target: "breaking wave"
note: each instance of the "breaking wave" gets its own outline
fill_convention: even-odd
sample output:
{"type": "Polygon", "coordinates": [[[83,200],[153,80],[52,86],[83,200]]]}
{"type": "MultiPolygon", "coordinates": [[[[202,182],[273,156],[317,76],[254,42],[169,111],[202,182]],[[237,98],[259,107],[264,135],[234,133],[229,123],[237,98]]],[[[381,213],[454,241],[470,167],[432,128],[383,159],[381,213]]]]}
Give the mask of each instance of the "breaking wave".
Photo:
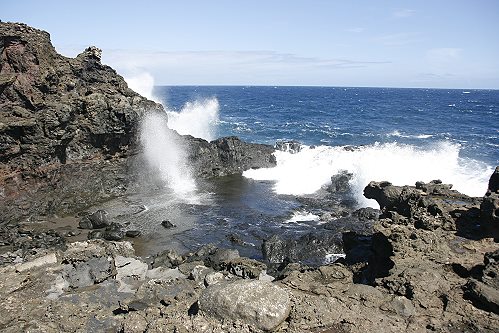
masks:
{"type": "Polygon", "coordinates": [[[331,182],[331,177],[342,170],[346,170],[353,174],[350,185],[359,206],[366,206],[377,207],[377,203],[373,200],[366,199],[363,195],[363,190],[370,181],[380,181],[387,180],[396,185],[414,185],[416,181],[428,182],[435,179],[440,179],[445,183],[450,183],[454,185],[454,189],[471,196],[483,196],[487,188],[487,183],[492,171],[491,167],[482,162],[459,157],[460,146],[447,142],[438,142],[426,148],[421,148],[410,145],[395,143],[376,144],[347,149],[347,147],[320,146],[313,148],[305,146],[297,153],[293,154],[281,151],[276,151],[277,166],[274,168],[251,170],[242,173],[245,177],[257,180],[275,180],[274,191],[279,194],[298,195],[312,194],[331,182]]]}

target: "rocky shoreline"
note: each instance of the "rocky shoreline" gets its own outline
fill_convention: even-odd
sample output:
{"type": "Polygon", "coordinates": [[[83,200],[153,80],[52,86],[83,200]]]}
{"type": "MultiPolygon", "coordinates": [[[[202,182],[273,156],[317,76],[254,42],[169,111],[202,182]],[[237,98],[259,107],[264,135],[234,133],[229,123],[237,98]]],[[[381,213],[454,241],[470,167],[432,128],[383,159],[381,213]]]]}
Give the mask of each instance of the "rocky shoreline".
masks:
{"type": "MultiPolygon", "coordinates": [[[[148,176],[141,173],[142,153],[137,137],[137,125],[146,113],[164,114],[163,106],[147,100],[129,89],[121,76],[100,62],[100,50],[92,46],[74,59],[59,56],[51,44],[48,33],[20,24],[0,22],[0,210],[0,296],[0,331],[5,332],[317,332],[496,332],[499,324],[499,167],[493,172],[484,198],[472,198],[452,190],[452,185],[436,181],[408,186],[394,186],[388,182],[371,182],[364,190],[365,197],[377,200],[382,210],[365,208],[352,212],[348,208],[348,198],[335,205],[324,199],[303,198],[303,204],[321,209],[324,221],[323,232],[305,234],[293,240],[275,234],[262,243],[263,261],[241,257],[237,250],[207,245],[186,254],[167,250],[147,259],[135,255],[132,239],[140,234],[108,220],[105,211],[85,211],[91,206],[134,191],[138,183],[144,184],[148,176]],[[305,264],[309,254],[318,253],[339,243],[346,256],[330,264],[305,264]],[[80,228],[69,228],[66,233],[33,226],[53,215],[71,216],[80,228]]],[[[248,169],[275,165],[272,146],[244,143],[236,137],[222,138],[211,142],[173,133],[184,143],[196,177],[208,178],[237,174],[248,169]]],[[[348,173],[333,176],[328,194],[347,192],[348,173]]],[[[299,143],[281,144],[286,149],[299,150],[299,143]]],[[[174,223],[164,220],[163,228],[175,228],[174,223]]]]}

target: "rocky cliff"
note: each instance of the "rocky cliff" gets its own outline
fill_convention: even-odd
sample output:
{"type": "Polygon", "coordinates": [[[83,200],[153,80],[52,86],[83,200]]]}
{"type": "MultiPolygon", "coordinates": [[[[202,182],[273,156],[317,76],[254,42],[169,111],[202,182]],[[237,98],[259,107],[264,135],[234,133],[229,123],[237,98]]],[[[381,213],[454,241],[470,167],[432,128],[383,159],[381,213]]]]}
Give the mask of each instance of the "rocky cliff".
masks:
{"type": "MultiPolygon", "coordinates": [[[[124,193],[129,183],[135,178],[133,165],[137,165],[139,149],[137,132],[142,114],[156,112],[166,116],[161,105],[148,100],[129,89],[124,79],[111,68],[101,63],[101,51],[95,47],[90,47],[73,59],[58,54],[52,45],[48,33],[22,24],[0,22],[0,182],[1,210],[0,223],[22,219],[33,219],[40,215],[65,214],[75,212],[92,204],[124,193]]],[[[190,137],[184,137],[195,175],[209,177],[237,173],[249,168],[273,166],[275,162],[272,156],[273,149],[269,146],[246,144],[235,138],[220,139],[212,143],[190,137]]]]}

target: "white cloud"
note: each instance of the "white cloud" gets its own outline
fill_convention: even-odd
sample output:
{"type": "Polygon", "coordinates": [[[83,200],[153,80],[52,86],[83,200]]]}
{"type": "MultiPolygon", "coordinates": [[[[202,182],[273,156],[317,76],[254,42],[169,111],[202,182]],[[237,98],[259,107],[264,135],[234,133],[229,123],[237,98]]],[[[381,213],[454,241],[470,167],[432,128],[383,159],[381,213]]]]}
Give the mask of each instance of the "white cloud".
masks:
{"type": "Polygon", "coordinates": [[[169,52],[114,50],[103,50],[103,62],[112,66],[120,73],[125,76],[131,76],[141,72],[148,72],[153,73],[159,84],[272,84],[276,83],[289,84],[300,84],[301,78],[323,77],[339,70],[364,68],[389,63],[385,61],[379,61],[336,58],[322,58],[301,56],[294,54],[269,51],[197,51],[169,52]]]}
{"type": "Polygon", "coordinates": [[[416,12],[416,10],[408,9],[401,9],[392,13],[392,15],[396,18],[405,18],[413,16],[416,12]]]}

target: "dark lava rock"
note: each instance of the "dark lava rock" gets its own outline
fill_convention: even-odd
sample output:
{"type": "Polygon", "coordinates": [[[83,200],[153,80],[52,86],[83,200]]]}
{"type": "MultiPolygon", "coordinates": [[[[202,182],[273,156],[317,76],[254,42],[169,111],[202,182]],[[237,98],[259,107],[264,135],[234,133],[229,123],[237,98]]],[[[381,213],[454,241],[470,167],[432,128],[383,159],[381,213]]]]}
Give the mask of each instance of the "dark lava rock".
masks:
{"type": "Polygon", "coordinates": [[[331,177],[331,183],[332,184],[327,187],[327,191],[333,193],[345,193],[350,191],[350,185],[349,183],[353,176],[353,174],[348,172],[347,170],[342,170],[335,175],[331,177]]]}
{"type": "Polygon", "coordinates": [[[499,166],[497,166],[494,171],[489,180],[488,187],[488,191],[493,192],[499,192],[499,166]]]}
{"type": "Polygon", "coordinates": [[[276,163],[275,157],[273,156],[274,148],[268,145],[247,143],[234,136],[221,138],[210,142],[189,136],[184,136],[184,140],[189,148],[189,154],[188,158],[191,162],[195,174],[201,177],[206,178],[235,174],[239,174],[246,170],[251,169],[275,167],[276,163]]]}
{"type": "Polygon", "coordinates": [[[277,141],[275,145],[275,149],[278,150],[285,152],[289,152],[289,153],[293,154],[297,153],[301,151],[302,147],[301,143],[297,141],[292,140],[290,141],[277,141]]]}
{"type": "Polygon", "coordinates": [[[124,229],[123,225],[113,222],[104,229],[106,230],[95,230],[91,231],[88,235],[88,239],[104,239],[110,241],[122,241],[125,237],[126,233],[124,229]]]}
{"type": "Polygon", "coordinates": [[[139,230],[128,230],[127,232],[126,230],[125,236],[131,238],[135,238],[140,236],[141,235],[141,231],[139,230]]]}
{"type": "Polygon", "coordinates": [[[497,241],[499,241],[499,165],[495,170],[490,179],[489,178],[488,188],[480,207],[481,215],[485,223],[484,227],[486,234],[493,238],[497,241]]]}
{"type": "Polygon", "coordinates": [[[53,230],[40,231],[17,225],[7,225],[0,227],[0,243],[4,246],[11,246],[13,251],[20,250],[22,255],[30,253],[32,251],[37,251],[40,249],[66,249],[66,241],[62,235],[53,230]]]}
{"type": "Polygon", "coordinates": [[[98,229],[103,228],[109,225],[111,223],[110,222],[107,217],[108,213],[104,210],[97,210],[97,211],[89,215],[85,216],[81,218],[79,223],[79,227],[83,229],[98,229]]]}
{"type": "Polygon", "coordinates": [[[161,223],[162,226],[167,229],[174,228],[177,226],[168,220],[163,220],[161,223]]]}
{"type": "Polygon", "coordinates": [[[296,262],[301,262],[313,264],[322,264],[326,259],[326,255],[331,254],[342,254],[342,247],[341,234],[330,232],[326,230],[322,232],[312,233],[308,233],[297,238],[283,238],[278,235],[273,235],[262,243],[262,253],[265,259],[271,263],[296,262]]]}
{"type": "Polygon", "coordinates": [[[265,264],[253,259],[238,257],[239,258],[234,258],[227,261],[223,261],[220,265],[220,269],[227,271],[232,274],[236,276],[240,277],[244,279],[251,279],[258,278],[261,274],[266,272],[267,268],[265,264]]]}

